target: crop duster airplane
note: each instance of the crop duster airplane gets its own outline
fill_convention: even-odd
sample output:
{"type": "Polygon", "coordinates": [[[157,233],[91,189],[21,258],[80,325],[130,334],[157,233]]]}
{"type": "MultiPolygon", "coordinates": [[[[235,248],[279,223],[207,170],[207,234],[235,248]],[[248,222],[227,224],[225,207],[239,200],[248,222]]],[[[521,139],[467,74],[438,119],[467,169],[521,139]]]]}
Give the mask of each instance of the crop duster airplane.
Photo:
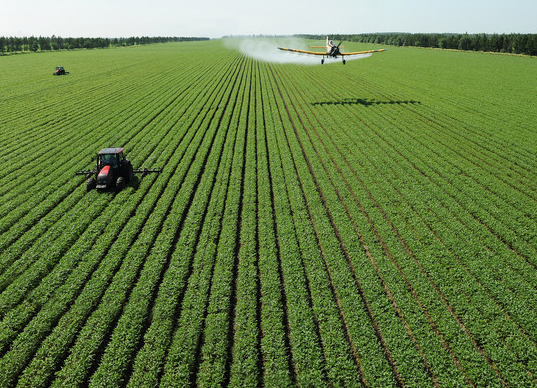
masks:
{"type": "Polygon", "coordinates": [[[313,48],[326,48],[326,52],[317,52],[297,49],[293,49],[281,47],[277,48],[281,50],[300,53],[312,55],[322,55],[321,64],[324,64],[325,57],[330,58],[336,58],[341,56],[343,64],[347,63],[344,57],[353,55],[370,54],[377,52],[382,52],[388,49],[382,49],[345,53],[340,52],[340,46],[342,42],[336,46],[333,41],[326,37],[326,46],[313,46],[313,48]]]}

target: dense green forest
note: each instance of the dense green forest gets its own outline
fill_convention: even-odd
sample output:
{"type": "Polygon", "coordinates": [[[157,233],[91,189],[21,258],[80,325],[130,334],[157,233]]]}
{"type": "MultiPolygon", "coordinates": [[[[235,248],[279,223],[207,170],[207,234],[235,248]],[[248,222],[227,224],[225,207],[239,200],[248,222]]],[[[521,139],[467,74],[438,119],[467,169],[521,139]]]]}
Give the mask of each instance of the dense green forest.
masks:
{"type": "MultiPolygon", "coordinates": [[[[335,40],[401,46],[429,47],[434,48],[519,54],[537,56],[537,34],[466,34],[388,33],[373,33],[371,34],[331,34],[330,37],[335,40]]],[[[54,35],[50,37],[12,37],[6,37],[0,36],[0,53],[29,52],[78,49],[104,48],[122,46],[129,46],[156,43],[210,40],[206,37],[150,37],[146,36],[122,38],[96,38],[74,37],[64,38],[54,35]]],[[[302,34],[297,36],[308,39],[324,39],[324,36],[302,34]]]]}
{"type": "MultiPolygon", "coordinates": [[[[398,46],[409,46],[476,51],[521,54],[535,56],[537,55],[537,34],[451,34],[401,33],[375,33],[371,34],[343,35],[334,34],[329,36],[333,39],[336,40],[389,45],[398,46]]],[[[310,39],[324,39],[324,36],[316,35],[299,35],[302,37],[310,39]]]]}
{"type": "Polygon", "coordinates": [[[32,36],[28,37],[4,37],[0,36],[0,53],[30,52],[78,49],[85,48],[85,49],[114,47],[119,46],[129,46],[156,43],[209,40],[209,38],[201,37],[150,37],[144,36],[140,37],[118,38],[86,38],[82,37],[74,38],[73,37],[65,38],[53,35],[52,37],[36,37],[32,36]]]}

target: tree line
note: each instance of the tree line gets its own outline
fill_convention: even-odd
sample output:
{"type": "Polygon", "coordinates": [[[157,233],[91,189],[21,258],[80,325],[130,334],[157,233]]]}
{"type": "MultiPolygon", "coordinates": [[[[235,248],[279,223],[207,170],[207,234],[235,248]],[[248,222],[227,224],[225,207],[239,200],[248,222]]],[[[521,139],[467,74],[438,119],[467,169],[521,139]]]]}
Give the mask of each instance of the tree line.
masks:
{"type": "MultiPolygon", "coordinates": [[[[428,34],[424,33],[373,33],[371,34],[343,35],[342,34],[329,36],[335,41],[345,41],[380,44],[396,46],[409,46],[476,51],[519,54],[537,56],[537,34],[444,34],[432,33],[428,34]]],[[[312,39],[324,39],[324,36],[314,35],[299,35],[300,37],[312,39]]]]}
{"type": "Polygon", "coordinates": [[[50,37],[35,36],[25,37],[6,37],[0,36],[0,52],[3,53],[52,51],[59,50],[83,49],[104,48],[123,46],[131,46],[156,43],[209,40],[209,38],[201,37],[151,37],[145,36],[139,37],[117,38],[86,38],[82,37],[74,38],[65,38],[54,35],[50,37]]]}

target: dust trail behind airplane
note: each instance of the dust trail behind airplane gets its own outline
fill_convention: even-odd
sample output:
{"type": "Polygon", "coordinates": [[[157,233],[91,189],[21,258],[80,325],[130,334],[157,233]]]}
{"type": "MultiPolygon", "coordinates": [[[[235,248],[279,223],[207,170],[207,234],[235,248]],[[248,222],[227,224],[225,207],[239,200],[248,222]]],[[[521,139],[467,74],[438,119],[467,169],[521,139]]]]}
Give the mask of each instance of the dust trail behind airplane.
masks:
{"type": "Polygon", "coordinates": [[[317,58],[313,58],[295,53],[278,50],[278,46],[300,47],[308,50],[310,46],[309,42],[296,38],[252,38],[224,38],[225,46],[239,51],[245,55],[261,61],[273,63],[290,63],[308,65],[318,65],[320,64],[317,58]]]}

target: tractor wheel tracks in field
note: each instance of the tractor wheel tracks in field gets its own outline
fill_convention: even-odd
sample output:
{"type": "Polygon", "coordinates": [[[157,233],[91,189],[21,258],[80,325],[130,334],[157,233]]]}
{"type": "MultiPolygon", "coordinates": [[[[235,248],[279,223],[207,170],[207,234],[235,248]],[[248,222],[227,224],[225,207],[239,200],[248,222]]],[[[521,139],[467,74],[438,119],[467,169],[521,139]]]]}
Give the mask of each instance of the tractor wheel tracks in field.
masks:
{"type": "MultiPolygon", "coordinates": [[[[238,189],[237,223],[234,247],[233,280],[230,297],[231,303],[228,331],[229,350],[224,383],[236,385],[242,383],[259,385],[261,381],[261,355],[259,338],[252,329],[252,324],[259,329],[259,302],[257,298],[259,293],[257,273],[253,274],[251,261],[257,254],[250,251],[252,244],[249,240],[252,233],[257,233],[257,222],[250,226],[252,213],[245,215],[246,208],[254,206],[256,198],[252,198],[250,192],[252,186],[246,188],[246,171],[252,160],[248,161],[247,156],[254,157],[253,162],[256,163],[255,156],[251,154],[249,143],[253,137],[251,132],[255,133],[256,128],[250,124],[250,103],[252,99],[252,72],[249,72],[245,84],[240,111],[240,121],[244,130],[244,134],[237,143],[236,154],[240,155],[236,164],[237,170],[240,175],[240,181],[238,189]],[[241,360],[241,363],[233,363],[233,360],[241,360]]],[[[247,59],[251,70],[253,59],[247,59]]]]}
{"type": "MultiPolygon", "coordinates": [[[[248,114],[249,105],[251,82],[251,76],[244,74],[235,92],[233,113],[228,124],[236,129],[232,138],[233,146],[229,151],[230,163],[229,182],[225,196],[225,205],[221,215],[219,237],[215,242],[216,258],[211,269],[209,288],[210,292],[202,307],[203,319],[195,323],[204,333],[198,332],[196,346],[189,346],[191,350],[183,356],[177,357],[177,346],[184,342],[177,337],[183,330],[175,332],[176,339],[174,363],[181,358],[189,369],[188,381],[199,386],[228,384],[233,375],[231,368],[234,356],[233,342],[235,327],[235,312],[237,305],[239,253],[241,226],[241,214],[244,201],[243,195],[245,175],[244,165],[249,123],[245,118],[248,114]],[[194,360],[198,361],[192,366],[194,360]]],[[[174,376],[173,367],[168,366],[168,375],[164,381],[170,382],[170,376],[174,376]]],[[[251,60],[244,58],[244,70],[251,68],[251,60]]],[[[256,360],[257,346],[254,341],[251,356],[256,360]]],[[[252,372],[248,378],[256,380],[259,376],[252,372]]],[[[182,314],[182,319],[187,319],[188,314],[182,314]]],[[[180,381],[187,382],[184,377],[180,381]]]]}

